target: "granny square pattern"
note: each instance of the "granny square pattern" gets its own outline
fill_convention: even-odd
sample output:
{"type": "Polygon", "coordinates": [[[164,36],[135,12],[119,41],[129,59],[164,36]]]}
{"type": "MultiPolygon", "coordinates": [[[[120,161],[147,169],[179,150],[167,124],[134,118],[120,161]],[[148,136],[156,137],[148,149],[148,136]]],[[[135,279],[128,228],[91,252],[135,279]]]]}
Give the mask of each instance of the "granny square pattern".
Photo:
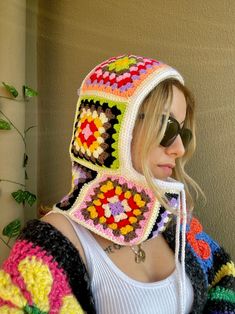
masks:
{"type": "MultiPolygon", "coordinates": [[[[133,131],[138,114],[138,110],[146,96],[162,81],[169,78],[178,80],[183,83],[183,79],[175,69],[160,61],[131,54],[111,58],[99,64],[85,77],[79,90],[79,95],[73,128],[73,132],[69,150],[72,162],[80,166],[73,167],[73,176],[71,190],[61,201],[54,206],[54,211],[63,211],[79,224],[117,244],[130,246],[138,244],[164,231],[168,222],[172,219],[172,214],[160,205],[159,199],[153,192],[142,175],[137,173],[132,164],[131,147],[133,131]]],[[[170,182],[162,184],[159,181],[159,187],[165,195],[170,206],[176,211],[181,205],[178,197],[167,199],[167,193],[179,195],[183,188],[182,184],[170,182]]]]}
{"type": "Polygon", "coordinates": [[[71,148],[72,156],[76,158],[76,161],[83,161],[85,166],[90,167],[92,164],[96,166],[94,170],[104,168],[118,169],[119,165],[118,152],[118,148],[119,132],[124,113],[126,108],[126,104],[121,102],[113,101],[107,99],[95,97],[82,97],[80,103],[75,124],[74,133],[71,148]]]}
{"type": "Polygon", "coordinates": [[[72,167],[72,184],[71,189],[68,194],[63,197],[60,202],[56,204],[57,207],[64,211],[65,211],[71,208],[71,207],[74,203],[79,195],[81,189],[84,184],[89,182],[94,179],[97,175],[97,172],[83,166],[75,162],[73,162],[72,167]]]}
{"type": "Polygon", "coordinates": [[[94,69],[88,76],[85,80],[82,89],[83,91],[92,90],[102,91],[116,95],[124,97],[130,97],[135,91],[138,87],[150,74],[158,69],[161,71],[161,68],[169,67],[167,65],[155,60],[132,55],[122,55],[122,56],[111,58],[101,64],[94,69]]]}
{"type": "MultiPolygon", "coordinates": [[[[133,182],[127,181],[124,177],[109,175],[111,176],[104,175],[99,181],[93,184],[89,191],[86,191],[86,196],[84,202],[75,209],[71,214],[82,223],[86,223],[89,228],[97,233],[101,233],[106,234],[107,238],[112,238],[116,242],[123,243],[123,241],[130,244],[146,236],[152,231],[142,227],[149,224],[146,221],[155,220],[159,213],[161,206],[156,200],[153,194],[150,190],[139,187],[133,182]]],[[[165,227],[165,223],[169,220],[169,213],[162,209],[161,214],[157,222],[160,229],[165,227]]]]}

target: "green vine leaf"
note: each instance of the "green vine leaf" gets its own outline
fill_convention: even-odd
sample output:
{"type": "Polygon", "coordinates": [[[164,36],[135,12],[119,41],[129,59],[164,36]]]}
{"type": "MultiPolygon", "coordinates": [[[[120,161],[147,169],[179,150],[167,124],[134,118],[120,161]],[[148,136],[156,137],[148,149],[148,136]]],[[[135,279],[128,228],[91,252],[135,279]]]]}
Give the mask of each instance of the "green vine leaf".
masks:
{"type": "Polygon", "coordinates": [[[20,204],[23,203],[24,206],[26,201],[31,207],[34,204],[37,198],[36,199],[36,195],[33,194],[28,191],[24,191],[20,189],[17,191],[12,193],[13,198],[20,204]]]}
{"type": "Polygon", "coordinates": [[[8,237],[10,238],[17,237],[19,235],[21,227],[21,223],[19,219],[15,219],[6,226],[4,228],[2,232],[3,235],[8,237]]]}
{"type": "Polygon", "coordinates": [[[17,191],[12,193],[13,198],[20,204],[25,202],[24,190],[23,192],[23,190],[19,190],[17,191]]]}
{"type": "Polygon", "coordinates": [[[10,94],[15,98],[18,96],[18,92],[14,86],[11,86],[7,84],[4,82],[2,82],[3,85],[10,94]]]}
{"type": "Polygon", "coordinates": [[[0,130],[10,130],[11,129],[11,125],[6,121],[2,119],[0,119],[0,130]]]}
{"type": "Polygon", "coordinates": [[[37,198],[35,197],[37,196],[27,191],[25,191],[25,195],[27,203],[31,206],[34,204],[37,198]]]}
{"type": "Polygon", "coordinates": [[[25,85],[23,85],[23,93],[24,97],[34,97],[38,95],[38,92],[29,87],[25,85]]]}

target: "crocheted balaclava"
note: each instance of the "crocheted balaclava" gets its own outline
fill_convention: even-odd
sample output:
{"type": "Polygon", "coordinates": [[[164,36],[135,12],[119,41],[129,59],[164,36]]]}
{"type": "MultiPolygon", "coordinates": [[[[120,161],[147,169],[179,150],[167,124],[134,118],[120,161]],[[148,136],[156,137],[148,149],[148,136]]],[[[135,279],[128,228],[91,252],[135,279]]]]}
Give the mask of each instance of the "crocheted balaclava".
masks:
{"type": "MultiPolygon", "coordinates": [[[[60,211],[69,216],[73,220],[99,235],[117,244],[130,246],[139,244],[163,231],[172,214],[163,208],[153,192],[148,186],[144,177],[133,168],[131,157],[131,146],[132,134],[139,108],[146,96],[162,81],[169,78],[173,78],[183,83],[181,75],[173,68],[159,61],[133,55],[125,55],[111,58],[94,68],[86,77],[81,85],[75,118],[72,138],[70,148],[70,154],[72,161],[72,187],[70,193],[54,206],[54,211],[60,211]]],[[[182,192],[184,188],[182,184],[170,179],[166,181],[154,180],[155,184],[162,190],[169,201],[169,205],[176,213],[182,206],[182,192]]]]}

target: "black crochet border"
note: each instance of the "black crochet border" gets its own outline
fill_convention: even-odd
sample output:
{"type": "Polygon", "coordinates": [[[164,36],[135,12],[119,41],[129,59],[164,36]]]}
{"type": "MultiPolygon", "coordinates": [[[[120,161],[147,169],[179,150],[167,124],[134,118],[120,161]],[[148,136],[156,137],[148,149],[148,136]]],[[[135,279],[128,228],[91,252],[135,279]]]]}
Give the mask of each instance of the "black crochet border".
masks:
{"type": "Polygon", "coordinates": [[[234,314],[235,312],[234,303],[232,303],[228,301],[219,300],[219,301],[212,300],[208,300],[203,312],[203,314],[212,313],[217,313],[234,314]]]}
{"type": "MultiPolygon", "coordinates": [[[[210,285],[211,284],[217,272],[221,269],[221,265],[225,265],[229,262],[231,262],[231,260],[230,255],[226,253],[224,249],[221,246],[220,248],[216,250],[213,254],[213,269],[211,269],[208,275],[208,280],[210,285]]],[[[222,313],[220,312],[227,313],[235,313],[235,304],[231,302],[223,300],[215,301],[217,300],[208,300],[207,302],[203,313],[222,313]]],[[[214,288],[217,286],[220,287],[226,287],[226,289],[230,289],[235,292],[235,280],[233,276],[231,275],[226,275],[228,276],[224,276],[214,288]]]]}
{"type": "Polygon", "coordinates": [[[221,247],[215,251],[213,255],[213,272],[210,272],[208,276],[208,280],[210,285],[214,279],[215,276],[218,271],[220,270],[221,266],[221,265],[225,265],[228,263],[226,262],[231,262],[231,258],[230,258],[229,254],[226,253],[222,247],[221,247]]]}
{"type": "Polygon", "coordinates": [[[66,211],[70,209],[76,200],[84,184],[88,183],[96,178],[97,174],[97,172],[93,170],[74,162],[76,164],[85,172],[87,172],[88,176],[85,180],[80,181],[77,185],[75,185],[72,191],[69,195],[68,198],[68,204],[64,205],[62,201],[59,202],[55,205],[59,208],[64,211],[66,211]]]}
{"type": "Polygon", "coordinates": [[[22,240],[26,240],[33,243],[34,246],[39,246],[48,253],[48,255],[53,256],[53,260],[57,262],[59,266],[63,269],[67,276],[69,281],[70,286],[74,294],[85,311],[90,314],[96,314],[94,300],[91,291],[90,283],[90,279],[85,266],[77,250],[71,242],[58,230],[48,223],[39,220],[33,219],[35,220],[30,220],[22,231],[18,239],[22,240]]]}

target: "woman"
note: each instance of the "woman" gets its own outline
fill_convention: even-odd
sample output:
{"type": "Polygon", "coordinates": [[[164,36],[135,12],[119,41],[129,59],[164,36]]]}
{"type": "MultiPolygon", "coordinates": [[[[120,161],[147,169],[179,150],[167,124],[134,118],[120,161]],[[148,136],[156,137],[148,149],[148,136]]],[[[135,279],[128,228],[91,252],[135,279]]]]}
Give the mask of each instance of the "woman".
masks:
{"type": "Polygon", "coordinates": [[[54,206],[53,210],[40,221],[30,221],[22,232],[0,274],[0,313],[61,313],[149,313],[235,313],[234,266],[229,257],[219,245],[203,232],[201,225],[191,214],[194,206],[193,198],[189,192],[190,185],[198,195],[200,188],[185,172],[184,166],[195,150],[194,111],[194,102],[179,73],[164,63],[151,59],[130,55],[126,55],[104,61],[88,74],[81,86],[70,149],[73,166],[72,187],[70,193],[54,206]]]}

